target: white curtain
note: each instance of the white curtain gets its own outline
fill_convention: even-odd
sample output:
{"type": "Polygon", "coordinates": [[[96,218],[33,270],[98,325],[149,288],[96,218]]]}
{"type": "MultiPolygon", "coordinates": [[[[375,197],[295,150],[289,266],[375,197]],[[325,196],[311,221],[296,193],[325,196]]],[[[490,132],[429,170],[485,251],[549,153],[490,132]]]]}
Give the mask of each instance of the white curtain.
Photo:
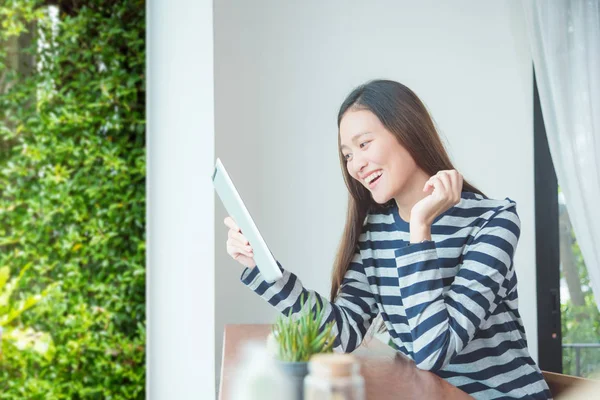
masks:
{"type": "Polygon", "coordinates": [[[551,154],[561,190],[564,194],[574,231],[586,265],[597,305],[600,310],[600,6],[600,0],[522,0],[524,10],[543,116],[551,154]]]}

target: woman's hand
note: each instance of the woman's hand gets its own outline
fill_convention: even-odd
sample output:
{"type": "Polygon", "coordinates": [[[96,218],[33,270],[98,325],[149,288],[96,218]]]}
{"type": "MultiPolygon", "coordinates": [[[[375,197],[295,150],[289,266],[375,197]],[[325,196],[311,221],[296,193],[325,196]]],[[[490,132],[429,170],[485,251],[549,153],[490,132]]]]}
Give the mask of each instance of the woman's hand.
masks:
{"type": "Polygon", "coordinates": [[[256,264],[253,258],[253,252],[252,248],[240,229],[232,218],[228,216],[224,221],[225,225],[229,227],[227,246],[227,251],[230,256],[244,266],[250,268],[254,268],[256,264]]]}
{"type": "Polygon", "coordinates": [[[460,202],[463,183],[463,176],[455,170],[440,171],[426,182],[423,189],[424,192],[430,192],[429,196],[425,197],[413,206],[410,217],[411,243],[417,243],[423,240],[430,240],[430,233],[431,225],[435,219],[437,217],[450,208],[460,202]]]}

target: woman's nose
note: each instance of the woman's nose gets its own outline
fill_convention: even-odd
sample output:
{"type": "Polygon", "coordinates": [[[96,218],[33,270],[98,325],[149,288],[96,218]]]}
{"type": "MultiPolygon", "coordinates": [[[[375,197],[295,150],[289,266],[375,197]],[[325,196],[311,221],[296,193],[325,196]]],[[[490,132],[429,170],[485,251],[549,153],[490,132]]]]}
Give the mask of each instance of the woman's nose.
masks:
{"type": "Polygon", "coordinates": [[[353,167],[354,165],[355,173],[358,175],[363,173],[367,170],[365,170],[367,163],[367,161],[362,157],[355,157],[354,160],[353,167]]]}

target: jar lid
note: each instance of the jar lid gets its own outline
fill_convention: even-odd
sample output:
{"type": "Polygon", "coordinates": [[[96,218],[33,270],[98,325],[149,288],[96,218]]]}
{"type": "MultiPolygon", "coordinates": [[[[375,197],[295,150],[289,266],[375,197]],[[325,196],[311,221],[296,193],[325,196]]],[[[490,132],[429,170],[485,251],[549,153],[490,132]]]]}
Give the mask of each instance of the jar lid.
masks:
{"type": "Polygon", "coordinates": [[[333,377],[347,377],[358,373],[359,367],[356,357],[350,354],[342,353],[320,353],[312,356],[309,361],[309,374],[333,377]]]}

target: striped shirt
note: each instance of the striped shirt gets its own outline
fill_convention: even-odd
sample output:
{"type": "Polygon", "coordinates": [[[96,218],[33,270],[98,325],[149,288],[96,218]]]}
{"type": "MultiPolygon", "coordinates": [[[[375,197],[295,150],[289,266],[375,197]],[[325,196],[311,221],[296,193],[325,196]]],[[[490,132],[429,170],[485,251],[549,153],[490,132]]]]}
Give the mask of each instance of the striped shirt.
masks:
{"type": "Polygon", "coordinates": [[[327,316],[323,324],[333,320],[336,337],[335,351],[350,352],[360,345],[374,318],[380,314],[397,350],[412,359],[419,368],[431,371],[477,399],[521,398],[548,399],[551,395],[538,367],[529,355],[524,327],[518,311],[517,278],[512,260],[520,234],[520,222],[514,201],[488,199],[470,192],[463,192],[459,203],[436,218],[431,227],[432,240],[410,245],[409,224],[401,219],[396,205],[367,213],[355,253],[335,301],[331,303],[324,297],[313,291],[305,289],[297,276],[282,268],[283,277],[270,284],[261,277],[259,268],[245,269],[241,277],[242,282],[285,315],[292,306],[292,314],[300,311],[300,297],[303,292],[322,305],[327,316]]]}

